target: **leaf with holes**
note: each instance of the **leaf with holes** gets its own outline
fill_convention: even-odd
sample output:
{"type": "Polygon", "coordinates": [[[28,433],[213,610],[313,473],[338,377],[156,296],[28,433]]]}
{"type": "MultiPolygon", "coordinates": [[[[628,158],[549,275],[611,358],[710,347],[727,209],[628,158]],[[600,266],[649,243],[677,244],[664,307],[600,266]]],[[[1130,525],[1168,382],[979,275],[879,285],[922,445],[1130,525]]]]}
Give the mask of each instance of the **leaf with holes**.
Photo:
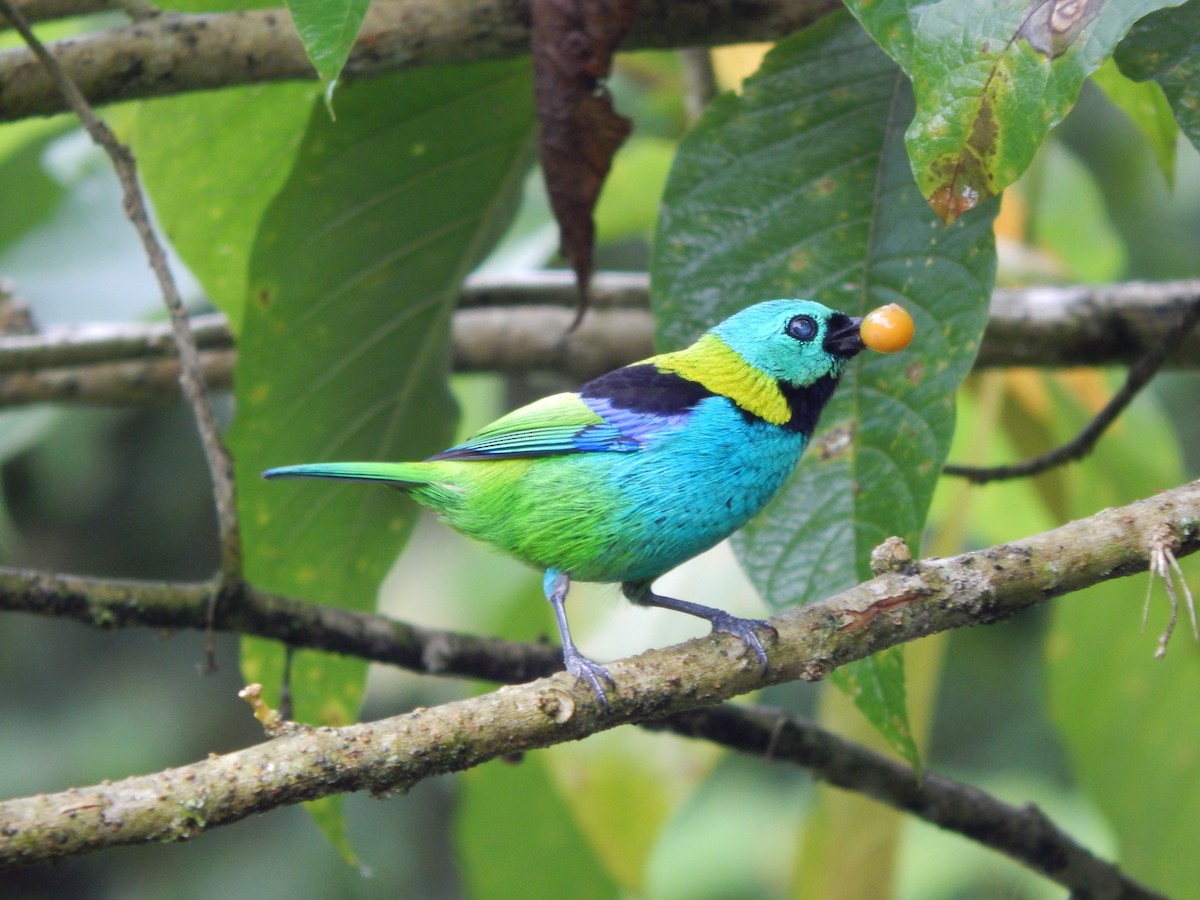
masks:
{"type": "Polygon", "coordinates": [[[916,113],[907,135],[907,146],[918,185],[939,216],[948,223],[1001,191],[1025,170],[1048,132],[1073,107],[1084,80],[1104,62],[1135,21],[1153,10],[1178,4],[1182,0],[938,0],[920,5],[903,0],[847,0],[847,7],[912,80],[916,93],[916,113]]]}
{"type": "MultiPolygon", "coordinates": [[[[917,336],[907,351],[890,356],[865,351],[852,363],[796,473],[767,509],[735,538],[735,547],[762,596],[775,608],[822,598],[869,576],[869,551],[890,535],[901,535],[916,549],[937,477],[953,434],[955,389],[970,368],[984,326],[995,264],[990,225],[994,205],[943,229],[913,182],[901,140],[913,106],[904,75],[847,15],[837,14],[778,45],[739,97],[721,97],[682,144],[668,182],[652,266],[653,300],[664,345],[681,346],[710,324],[755,301],[779,297],[811,297],[856,315],[896,300],[917,320],[917,336]]],[[[872,720],[912,756],[902,705],[895,706],[897,667],[866,661],[851,676],[867,679],[858,696],[883,700],[872,720]]]]}

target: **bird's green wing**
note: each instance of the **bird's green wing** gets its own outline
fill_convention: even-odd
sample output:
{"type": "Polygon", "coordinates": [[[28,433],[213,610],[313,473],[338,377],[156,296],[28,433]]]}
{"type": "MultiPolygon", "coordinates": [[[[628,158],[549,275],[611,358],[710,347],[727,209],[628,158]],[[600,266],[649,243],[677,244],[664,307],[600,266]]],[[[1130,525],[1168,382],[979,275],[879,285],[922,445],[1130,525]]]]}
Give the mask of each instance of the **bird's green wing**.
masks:
{"type": "Polygon", "coordinates": [[[591,409],[576,393],[560,393],[542,399],[511,412],[485,427],[467,441],[432,456],[430,460],[472,460],[553,455],[591,451],[617,451],[636,450],[641,445],[591,409]]]}

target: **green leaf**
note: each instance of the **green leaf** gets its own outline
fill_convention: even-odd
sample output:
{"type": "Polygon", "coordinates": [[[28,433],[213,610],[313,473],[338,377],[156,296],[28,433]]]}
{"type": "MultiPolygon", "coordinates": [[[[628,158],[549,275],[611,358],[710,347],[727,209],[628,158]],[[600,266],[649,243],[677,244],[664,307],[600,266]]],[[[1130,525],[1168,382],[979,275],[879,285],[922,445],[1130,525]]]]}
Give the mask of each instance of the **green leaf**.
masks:
{"type": "Polygon", "coordinates": [[[940,0],[916,5],[907,0],[847,0],[848,7],[886,52],[902,66],[917,88],[916,113],[906,139],[918,185],[942,219],[948,222],[1003,190],[1026,169],[1050,128],[1059,123],[1074,104],[1084,80],[1111,55],[1114,47],[1138,18],[1181,0],[1131,0],[1066,4],[1032,0],[940,0]]]}
{"type": "Polygon", "coordinates": [[[305,803],[305,808],[330,845],[346,865],[362,872],[367,871],[358,856],[351,841],[344,808],[345,795],[335,794],[305,803]]]}
{"type": "MultiPolygon", "coordinates": [[[[760,299],[807,295],[854,314],[897,300],[914,315],[918,331],[912,347],[895,357],[863,352],[851,367],[821,420],[824,426],[781,494],[735,540],[735,548],[761,595],[775,608],[821,598],[869,576],[869,551],[890,535],[902,535],[916,550],[935,482],[954,430],[954,392],[971,365],[984,324],[995,265],[990,225],[993,206],[943,230],[913,183],[901,139],[910,114],[911,98],[903,75],[847,16],[838,14],[779,44],[739,97],[721,97],[683,143],[668,183],[652,268],[653,298],[664,343],[677,346],[732,312],[760,299]]],[[[875,720],[882,729],[904,718],[902,705],[875,720]]],[[[913,759],[911,741],[897,747],[913,759]]],[[[903,688],[871,694],[897,696],[903,688]]]]}
{"type": "Polygon", "coordinates": [[[307,53],[323,83],[330,88],[341,72],[359,32],[370,0],[287,0],[287,5],[307,53]]]}
{"type": "Polygon", "coordinates": [[[315,85],[289,84],[232,89],[149,101],[140,104],[131,136],[141,175],[154,202],[156,215],[166,235],[205,289],[208,299],[227,315],[235,332],[240,332],[251,252],[262,216],[288,176],[310,118],[313,100],[319,92],[315,85]]]}
{"type": "MultiPolygon", "coordinates": [[[[318,103],[312,105],[308,128],[287,182],[265,213],[251,257],[249,292],[236,376],[237,415],[229,438],[236,460],[246,577],[257,587],[351,609],[373,610],[378,584],[402,545],[414,516],[411,504],[389,491],[320,482],[265,483],[258,474],[269,466],[310,460],[423,458],[449,441],[454,429],[453,403],[446,388],[450,316],[461,282],[510,216],[530,158],[532,115],[527,65],[517,62],[412,72],[346,88],[341,99],[342,116],[335,126],[318,103]]],[[[367,665],[359,660],[300,650],[290,672],[296,719],[330,725],[351,721],[357,712],[367,665]]],[[[273,693],[280,688],[284,650],[278,643],[244,640],[243,673],[273,693]]]]}
{"type": "Polygon", "coordinates": [[[1161,10],[1145,17],[1134,26],[1114,54],[1117,64],[1125,75],[1136,80],[1154,79],[1160,84],[1184,132],[1196,147],[1200,147],[1200,2],[1192,1],[1175,8],[1161,10]]]}
{"type": "Polygon", "coordinates": [[[600,863],[558,793],[546,769],[543,754],[527,754],[516,764],[497,761],[462,774],[462,796],[458,805],[458,845],[461,849],[468,896],[480,900],[506,900],[516,897],[609,898],[625,896],[600,863]],[[514,852],[514,844],[538,852],[514,852]]]}
{"type": "Polygon", "coordinates": [[[1122,111],[1146,138],[1153,148],[1158,165],[1169,185],[1173,184],[1177,141],[1179,129],[1170,105],[1161,87],[1153,81],[1134,81],[1123,75],[1115,61],[1110,59],[1091,75],[1091,81],[1102,90],[1107,98],[1122,111]]]}
{"type": "Polygon", "coordinates": [[[831,677],[833,684],[848,695],[862,714],[875,726],[893,749],[900,754],[915,768],[920,769],[920,757],[907,712],[904,656],[899,648],[892,648],[875,654],[852,665],[835,670],[831,677]]]}

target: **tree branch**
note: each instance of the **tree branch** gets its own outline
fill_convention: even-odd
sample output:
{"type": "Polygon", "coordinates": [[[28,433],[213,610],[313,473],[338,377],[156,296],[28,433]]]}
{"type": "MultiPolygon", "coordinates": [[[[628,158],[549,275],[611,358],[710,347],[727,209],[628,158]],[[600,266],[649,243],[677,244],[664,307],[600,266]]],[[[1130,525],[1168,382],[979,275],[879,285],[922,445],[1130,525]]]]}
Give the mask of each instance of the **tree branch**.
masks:
{"type": "Polygon", "coordinates": [[[563,669],[560,649],[544,644],[523,644],[417,627],[382,616],[316,604],[252,589],[229,590],[218,582],[174,583],[92,578],[0,567],[0,610],[23,612],[80,622],[101,629],[133,627],[204,630],[211,624],[212,629],[277,640],[287,645],[351,655],[424,673],[484,679],[501,683],[520,683],[563,669]]]}
{"type": "Polygon", "coordinates": [[[245,750],[147,776],[0,803],[0,867],[38,862],[116,845],[193,838],[204,831],[279,806],[351,790],[401,791],[432,775],[465,769],[495,757],[575,739],[622,724],[644,722],[712,705],[768,683],[820,679],[839,666],[884,648],[948,629],[997,621],[1056,597],[1105,580],[1146,570],[1152,553],[1168,548],[1177,558],[1200,550],[1200,480],[1120,508],[1107,510],[1027,539],[949,558],[910,563],[824,601],[788,611],[772,620],[779,633],[766,677],[727,635],[713,635],[609,665],[618,686],[604,716],[588,690],[577,690],[566,674],[377,722],[332,729],[296,728],[293,733],[245,750]]]}
{"type": "MultiPolygon", "coordinates": [[[[286,8],[197,15],[165,14],[145,21],[55,43],[52,50],[91,103],[99,104],[271,81],[309,79],[316,77],[286,8]]],[[[528,4],[522,0],[379,0],[372,4],[341,76],[346,82],[419,66],[471,62],[527,55],[530,41],[528,4]]],[[[636,25],[622,49],[668,48],[779,39],[841,6],[841,0],[641,0],[636,25]]],[[[30,54],[19,50],[0,51],[0,122],[64,111],[63,102],[30,54]]]]}
{"type": "MultiPolygon", "coordinates": [[[[648,278],[640,273],[598,273],[592,282],[593,310],[576,331],[565,335],[576,290],[568,272],[529,272],[516,277],[468,279],[453,326],[454,367],[461,372],[500,372],[557,371],[577,384],[652,353],[652,321],[648,313],[648,278]]],[[[1160,343],[1173,321],[1200,298],[1200,280],[1157,283],[1135,283],[1098,287],[1037,288],[997,290],[976,367],[1118,365],[1160,343]]],[[[46,401],[110,404],[169,402],[178,399],[178,370],[165,324],[78,324],[31,335],[0,336],[0,408],[46,401]]],[[[222,315],[194,316],[192,329],[208,385],[227,389],[232,383],[235,344],[222,315]]],[[[1191,333],[1167,359],[1168,365],[1200,367],[1200,334],[1191,333]]]]}

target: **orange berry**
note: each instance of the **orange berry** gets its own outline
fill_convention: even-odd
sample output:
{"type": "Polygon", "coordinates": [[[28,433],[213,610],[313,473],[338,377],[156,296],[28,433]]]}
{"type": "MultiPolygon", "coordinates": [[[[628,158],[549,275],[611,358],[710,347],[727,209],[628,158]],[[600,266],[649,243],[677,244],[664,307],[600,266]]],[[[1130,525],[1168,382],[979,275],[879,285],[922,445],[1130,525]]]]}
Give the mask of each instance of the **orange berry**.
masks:
{"type": "Polygon", "coordinates": [[[904,349],[910,344],[915,332],[915,324],[910,314],[900,306],[893,303],[874,309],[864,317],[860,330],[860,335],[866,347],[884,353],[894,353],[904,349]]]}

